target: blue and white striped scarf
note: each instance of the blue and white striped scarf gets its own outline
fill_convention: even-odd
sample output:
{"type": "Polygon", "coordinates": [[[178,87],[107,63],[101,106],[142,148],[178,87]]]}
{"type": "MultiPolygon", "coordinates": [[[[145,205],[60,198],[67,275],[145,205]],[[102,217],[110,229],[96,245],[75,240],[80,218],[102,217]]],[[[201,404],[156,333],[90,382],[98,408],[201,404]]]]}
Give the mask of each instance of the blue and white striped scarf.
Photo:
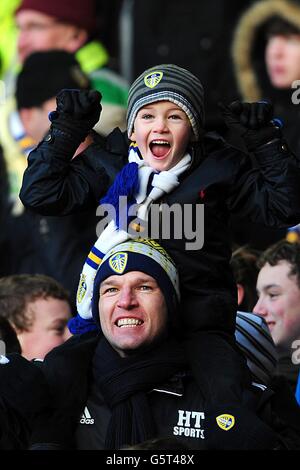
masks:
{"type": "MultiPolygon", "coordinates": [[[[119,202],[119,196],[126,196],[128,201],[128,209],[134,204],[140,204],[135,217],[147,223],[149,208],[153,201],[158,200],[165,194],[169,193],[180,184],[178,176],[185,172],[191,165],[192,157],[188,153],[172,168],[166,171],[156,172],[152,167],[148,166],[142,158],[136,144],[132,143],[129,149],[129,162],[121,171],[117,176],[113,184],[105,197],[101,200],[101,204],[109,204],[113,205],[116,211],[116,220],[112,220],[101,234],[91,250],[85,262],[80,278],[77,294],[77,307],[78,315],[69,321],[69,329],[74,334],[82,333],[96,328],[92,315],[91,305],[93,296],[93,287],[96,274],[106,253],[115,246],[134,237],[126,231],[122,229],[124,221],[120,221],[119,202]]],[[[127,219],[125,227],[129,227],[127,219]]]]}

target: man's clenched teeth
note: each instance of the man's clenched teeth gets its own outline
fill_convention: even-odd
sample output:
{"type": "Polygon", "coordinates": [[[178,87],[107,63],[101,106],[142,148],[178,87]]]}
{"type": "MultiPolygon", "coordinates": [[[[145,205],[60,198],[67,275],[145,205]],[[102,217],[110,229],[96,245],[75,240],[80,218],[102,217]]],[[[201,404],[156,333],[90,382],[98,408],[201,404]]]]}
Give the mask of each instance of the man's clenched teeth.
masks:
{"type": "Polygon", "coordinates": [[[124,318],[117,320],[117,321],[116,325],[119,327],[133,327],[141,325],[143,323],[141,320],[134,318],[124,318]]]}

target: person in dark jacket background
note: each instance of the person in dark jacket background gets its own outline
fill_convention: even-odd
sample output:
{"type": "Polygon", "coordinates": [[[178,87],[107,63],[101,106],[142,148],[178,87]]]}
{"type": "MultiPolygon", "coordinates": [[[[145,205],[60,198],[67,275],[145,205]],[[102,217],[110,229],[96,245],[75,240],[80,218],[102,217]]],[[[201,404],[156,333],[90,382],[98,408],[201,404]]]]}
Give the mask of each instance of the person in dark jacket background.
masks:
{"type": "Polygon", "coordinates": [[[285,137],[290,148],[296,155],[300,155],[300,140],[298,130],[298,124],[300,116],[299,100],[292,99],[300,94],[295,92],[299,85],[295,81],[300,79],[300,68],[299,64],[300,50],[300,2],[296,0],[263,0],[249,7],[244,13],[237,24],[232,45],[232,52],[236,81],[239,88],[241,98],[246,101],[255,101],[265,99],[271,100],[274,106],[274,113],[283,120],[285,127],[285,137]]]}
{"type": "MultiPolygon", "coordinates": [[[[264,0],[255,3],[247,8],[237,24],[233,35],[232,56],[236,82],[239,91],[240,99],[246,101],[271,100],[274,107],[274,114],[283,121],[284,129],[284,134],[291,151],[300,157],[300,140],[298,131],[300,119],[299,94],[300,66],[300,2],[296,0],[264,0]]],[[[270,230],[249,222],[246,218],[239,220],[233,218],[233,233],[235,241],[240,245],[248,243],[254,248],[264,250],[274,243],[286,237],[286,230],[270,230]]]]}
{"type": "MultiPolygon", "coordinates": [[[[82,263],[84,262],[88,248],[96,238],[96,215],[94,209],[90,208],[79,215],[75,214],[64,217],[53,217],[41,216],[23,208],[18,215],[12,210],[7,214],[6,227],[8,234],[7,239],[8,249],[11,254],[8,267],[4,275],[18,274],[44,274],[54,278],[69,290],[73,309],[75,305],[76,291],[82,263]]],[[[55,104],[56,95],[62,88],[90,89],[90,81],[80,68],[79,64],[72,53],[61,50],[53,50],[32,53],[25,61],[24,65],[17,78],[16,99],[21,120],[26,131],[37,144],[45,135],[49,128],[48,114],[55,104]]],[[[84,142],[78,152],[85,146],[84,142]]]]}
{"type": "MultiPolygon", "coordinates": [[[[178,202],[182,215],[185,210],[184,204],[190,204],[191,212],[181,227],[182,238],[174,236],[175,228],[172,221],[170,237],[161,236],[160,241],[179,266],[182,296],[182,322],[187,352],[200,387],[213,403],[219,402],[230,414],[230,409],[241,402],[242,389],[249,381],[243,358],[238,354],[234,337],[236,309],[236,287],[229,265],[231,252],[228,223],[229,213],[242,214],[257,221],[274,226],[290,226],[298,219],[300,210],[299,179],[299,165],[282,141],[280,130],[270,122],[273,116],[271,105],[264,103],[244,104],[236,102],[223,109],[223,115],[228,125],[243,138],[248,149],[256,159],[235,149],[218,136],[203,136],[204,113],[202,84],[191,73],[174,65],[160,65],[144,72],[131,87],[128,105],[128,137],[132,139],[137,136],[137,123],[146,122],[153,133],[145,139],[140,133],[136,144],[130,145],[129,162],[116,178],[113,188],[102,202],[111,203],[116,208],[110,196],[128,195],[130,206],[137,201],[141,202],[143,212],[152,196],[169,207],[178,202]],[[139,188],[137,182],[137,165],[148,175],[139,188]],[[205,210],[205,223],[200,222],[195,209],[205,210]],[[146,189],[153,191],[148,201],[146,189]],[[148,164],[144,165],[139,150],[148,164]]],[[[57,109],[51,117],[52,122],[50,133],[30,156],[21,191],[21,198],[25,205],[38,212],[67,214],[89,204],[94,196],[97,202],[105,193],[114,156],[118,156],[117,163],[126,158],[127,142],[116,129],[101,146],[88,147],[94,156],[93,160],[82,155],[70,160],[79,144],[98,120],[100,108],[98,92],[72,92],[61,92],[57,99],[57,109]]],[[[83,331],[83,323],[90,321],[89,301],[91,285],[84,270],[79,287],[77,301],[82,314],[84,305],[88,305],[82,322],[74,323],[73,333],[83,331]]],[[[101,244],[92,249],[87,262],[93,278],[106,250],[101,244]]],[[[106,241],[113,244],[115,232],[106,241]]],[[[139,216],[142,227],[145,220],[139,216]]]]}

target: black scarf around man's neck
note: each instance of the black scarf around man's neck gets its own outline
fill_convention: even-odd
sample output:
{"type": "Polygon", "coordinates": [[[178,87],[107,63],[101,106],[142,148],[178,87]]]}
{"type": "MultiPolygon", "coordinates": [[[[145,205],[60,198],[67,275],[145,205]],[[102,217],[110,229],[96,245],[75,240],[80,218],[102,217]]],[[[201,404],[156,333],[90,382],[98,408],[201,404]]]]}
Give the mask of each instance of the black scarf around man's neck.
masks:
{"type": "Polygon", "coordinates": [[[105,445],[106,449],[119,449],[123,446],[137,444],[155,436],[156,431],[146,393],[170,379],[175,373],[185,368],[186,363],[181,345],[176,340],[166,339],[160,345],[156,345],[153,349],[145,351],[122,359],[103,336],[98,343],[93,360],[93,373],[94,379],[105,401],[112,410],[112,414],[107,432],[105,445]]]}

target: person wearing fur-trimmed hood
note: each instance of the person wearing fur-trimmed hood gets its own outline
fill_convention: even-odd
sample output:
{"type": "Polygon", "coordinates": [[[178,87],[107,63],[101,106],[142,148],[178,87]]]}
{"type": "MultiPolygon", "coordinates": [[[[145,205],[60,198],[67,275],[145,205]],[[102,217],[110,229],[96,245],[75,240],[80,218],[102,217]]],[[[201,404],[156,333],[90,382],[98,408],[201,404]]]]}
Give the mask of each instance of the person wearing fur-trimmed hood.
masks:
{"type": "MultiPolygon", "coordinates": [[[[300,90],[298,81],[300,76],[300,0],[264,0],[255,3],[245,11],[237,24],[232,43],[232,56],[235,76],[241,99],[248,102],[260,100],[271,100],[274,107],[274,115],[280,117],[284,130],[284,134],[290,149],[296,157],[300,157],[300,140],[298,131],[300,119],[300,90]]],[[[233,238],[238,245],[250,244],[253,248],[264,250],[274,243],[286,237],[289,233],[282,229],[273,230],[261,226],[246,219],[238,219],[234,216],[231,222],[233,238]]]]}
{"type": "Polygon", "coordinates": [[[299,131],[300,113],[298,85],[294,82],[300,79],[300,1],[294,0],[263,0],[256,3],[246,10],[238,22],[233,38],[232,49],[232,54],[236,80],[242,99],[249,102],[267,99],[271,100],[274,106],[274,114],[280,116],[284,124],[285,136],[290,148],[296,155],[300,156],[300,144],[299,131]]]}

